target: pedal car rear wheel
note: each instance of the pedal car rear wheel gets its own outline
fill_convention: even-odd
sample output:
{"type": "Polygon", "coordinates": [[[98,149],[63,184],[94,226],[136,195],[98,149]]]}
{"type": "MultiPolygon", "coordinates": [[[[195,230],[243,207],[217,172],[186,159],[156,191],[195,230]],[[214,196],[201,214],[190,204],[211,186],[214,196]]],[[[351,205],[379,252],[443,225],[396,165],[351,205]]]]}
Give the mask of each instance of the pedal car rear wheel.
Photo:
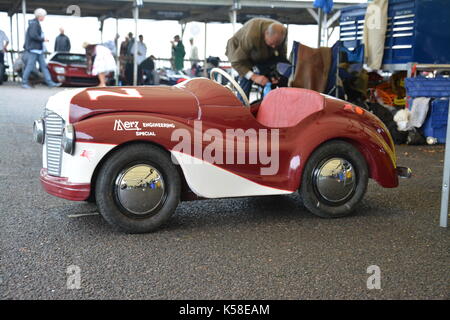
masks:
{"type": "Polygon", "coordinates": [[[355,147],[348,143],[343,141],[331,141],[321,146],[311,155],[303,172],[302,183],[299,192],[307,209],[315,215],[325,218],[334,218],[346,216],[352,213],[365,194],[368,182],[368,170],[366,162],[363,156],[355,147]]]}
{"type": "Polygon", "coordinates": [[[155,146],[143,144],[136,144],[123,147],[113,154],[104,164],[100,170],[96,184],[96,190],[95,194],[98,208],[103,217],[112,225],[128,233],[143,233],[153,231],[169,219],[178,205],[180,197],[180,178],[177,170],[170,157],[166,152],[155,146]]]}

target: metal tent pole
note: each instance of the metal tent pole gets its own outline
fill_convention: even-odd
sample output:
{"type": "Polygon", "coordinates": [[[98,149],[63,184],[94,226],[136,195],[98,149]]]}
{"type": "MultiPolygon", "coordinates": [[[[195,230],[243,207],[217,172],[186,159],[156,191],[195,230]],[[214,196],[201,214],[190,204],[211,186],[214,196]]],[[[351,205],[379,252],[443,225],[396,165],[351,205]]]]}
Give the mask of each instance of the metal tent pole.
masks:
{"type": "Polygon", "coordinates": [[[237,15],[237,11],[241,9],[241,5],[240,0],[233,0],[233,4],[231,8],[230,15],[230,21],[232,24],[233,35],[236,31],[237,15]]]}
{"type": "Polygon", "coordinates": [[[134,9],[135,27],[134,47],[134,62],[133,81],[133,85],[136,86],[137,86],[137,81],[138,77],[137,73],[138,69],[137,61],[138,43],[137,44],[138,38],[138,27],[139,11],[139,7],[136,5],[134,9]]]}
{"type": "Polygon", "coordinates": [[[339,73],[340,55],[340,51],[341,43],[339,39],[338,41],[338,50],[336,60],[337,60],[336,65],[336,71],[335,88],[335,94],[336,98],[339,98],[339,83],[340,85],[339,77],[339,73]]]}
{"type": "Polygon", "coordinates": [[[232,25],[233,35],[236,31],[237,15],[237,11],[238,10],[235,9],[231,10],[230,14],[230,18],[232,25]]]}
{"type": "Polygon", "coordinates": [[[119,40],[117,37],[117,36],[119,33],[118,28],[119,30],[119,21],[117,17],[116,19],[116,33],[115,37],[116,55],[116,64],[115,81],[115,85],[118,86],[119,84],[120,62],[120,45],[119,40]]]}
{"type": "Polygon", "coordinates": [[[20,49],[20,44],[19,27],[19,13],[16,13],[16,25],[17,41],[17,50],[19,53],[20,49]]]}
{"type": "MultiPolygon", "coordinates": [[[[13,67],[14,65],[14,52],[13,54],[14,48],[13,30],[13,15],[10,15],[10,43],[11,41],[10,51],[11,63],[13,67]]],[[[12,68],[13,81],[15,82],[16,80],[16,75],[14,71],[14,68],[12,68]]]]}
{"type": "Polygon", "coordinates": [[[11,50],[14,50],[14,46],[12,45],[14,45],[13,32],[13,15],[11,15],[10,18],[10,41],[11,47],[10,45],[11,50]]]}
{"type": "Polygon", "coordinates": [[[25,33],[27,28],[26,27],[26,13],[27,9],[26,0],[22,0],[22,7],[23,23],[24,40],[25,42],[25,33]]]}
{"type": "MultiPolygon", "coordinates": [[[[449,198],[450,174],[450,111],[448,114],[448,121],[446,137],[445,157],[444,164],[443,184],[442,187],[441,210],[440,215],[440,227],[448,227],[448,220],[449,198]]],[[[449,107],[450,110],[450,104],[449,107]]]]}
{"type": "Polygon", "coordinates": [[[207,77],[208,77],[207,70],[207,22],[205,22],[204,25],[204,34],[205,32],[204,39],[205,39],[204,44],[204,76],[207,77]]]}
{"type": "Polygon", "coordinates": [[[318,48],[321,47],[322,37],[322,28],[323,16],[323,12],[321,8],[319,8],[318,11],[318,46],[317,46],[318,48]]]}

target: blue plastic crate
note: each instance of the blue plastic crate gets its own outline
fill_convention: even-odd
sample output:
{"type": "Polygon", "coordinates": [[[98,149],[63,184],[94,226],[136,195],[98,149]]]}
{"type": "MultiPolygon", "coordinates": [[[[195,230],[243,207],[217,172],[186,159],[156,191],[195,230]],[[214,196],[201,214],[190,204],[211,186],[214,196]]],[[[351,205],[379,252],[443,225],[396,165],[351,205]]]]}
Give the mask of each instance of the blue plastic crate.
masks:
{"type": "Polygon", "coordinates": [[[439,127],[448,125],[447,124],[448,118],[449,100],[447,99],[437,99],[432,101],[431,105],[432,109],[431,115],[432,125],[435,127],[439,127]]]}
{"type": "Polygon", "coordinates": [[[447,124],[448,120],[449,104],[449,99],[436,99],[431,102],[430,109],[426,120],[422,128],[426,137],[433,137],[438,139],[438,143],[445,143],[446,141],[447,124]]]}
{"type": "Polygon", "coordinates": [[[437,98],[446,97],[450,97],[450,78],[432,78],[417,77],[413,78],[406,78],[405,81],[406,92],[407,96],[414,97],[428,97],[437,98]]]}

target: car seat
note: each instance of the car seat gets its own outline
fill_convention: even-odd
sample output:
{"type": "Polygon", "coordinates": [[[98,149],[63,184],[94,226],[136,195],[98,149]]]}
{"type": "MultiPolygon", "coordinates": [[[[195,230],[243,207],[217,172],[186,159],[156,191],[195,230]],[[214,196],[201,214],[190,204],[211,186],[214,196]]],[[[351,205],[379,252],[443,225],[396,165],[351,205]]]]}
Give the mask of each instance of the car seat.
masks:
{"type": "Polygon", "coordinates": [[[289,88],[278,88],[269,92],[267,96],[263,100],[259,108],[256,118],[258,122],[267,127],[276,128],[283,128],[295,126],[301,121],[313,113],[320,111],[324,108],[325,98],[318,92],[306,89],[298,88],[289,88]]]}

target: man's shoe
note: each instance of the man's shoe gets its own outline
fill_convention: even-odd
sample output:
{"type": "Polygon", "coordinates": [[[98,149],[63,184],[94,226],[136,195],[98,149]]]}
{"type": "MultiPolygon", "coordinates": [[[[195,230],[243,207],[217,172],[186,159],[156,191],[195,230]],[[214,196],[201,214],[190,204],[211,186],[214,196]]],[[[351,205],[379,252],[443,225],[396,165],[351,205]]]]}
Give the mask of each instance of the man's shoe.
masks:
{"type": "Polygon", "coordinates": [[[27,89],[32,89],[32,87],[30,85],[26,84],[22,84],[22,88],[27,89]]]}
{"type": "Polygon", "coordinates": [[[51,88],[59,87],[63,84],[62,83],[58,83],[52,82],[52,83],[47,85],[51,88]]]}

